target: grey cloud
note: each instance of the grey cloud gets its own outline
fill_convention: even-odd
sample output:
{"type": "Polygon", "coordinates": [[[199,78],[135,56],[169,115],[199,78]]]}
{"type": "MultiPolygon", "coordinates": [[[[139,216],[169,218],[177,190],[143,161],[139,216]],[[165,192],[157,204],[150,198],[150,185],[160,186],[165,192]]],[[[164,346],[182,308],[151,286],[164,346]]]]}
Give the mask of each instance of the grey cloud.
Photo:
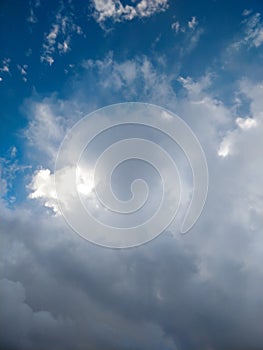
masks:
{"type": "Polygon", "coordinates": [[[5,306],[1,311],[4,334],[2,346],[15,349],[36,348],[66,349],[73,346],[79,349],[113,348],[120,349],[147,348],[150,343],[152,349],[187,349],[191,348],[200,349],[211,347],[215,349],[245,347],[256,348],[262,343],[260,306],[263,302],[261,294],[260,270],[245,266],[243,258],[251,252],[251,246],[245,247],[249,240],[246,233],[232,226],[231,249],[237,244],[242,247],[239,257],[225,249],[226,239],[221,237],[222,227],[217,230],[213,229],[213,222],[199,223],[199,229],[184,238],[176,238],[168,233],[140,248],[121,251],[110,250],[97,247],[77,237],[61,224],[51,220],[48,224],[45,216],[38,220],[39,229],[35,230],[34,215],[26,217],[20,213],[8,221],[2,217],[1,232],[3,241],[1,256],[6,258],[3,265],[4,279],[1,284],[5,306]],[[201,227],[205,224],[205,230],[201,227]]]}

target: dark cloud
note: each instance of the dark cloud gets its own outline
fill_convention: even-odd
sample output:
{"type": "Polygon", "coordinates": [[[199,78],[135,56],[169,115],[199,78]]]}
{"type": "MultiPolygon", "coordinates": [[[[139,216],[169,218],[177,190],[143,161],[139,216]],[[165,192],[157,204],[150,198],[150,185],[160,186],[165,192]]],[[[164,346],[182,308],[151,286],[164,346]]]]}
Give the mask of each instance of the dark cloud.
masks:
{"type": "MultiPolygon", "coordinates": [[[[3,278],[0,285],[2,305],[0,314],[2,327],[1,348],[6,349],[81,349],[205,349],[259,349],[262,343],[262,308],[263,304],[261,272],[244,264],[244,255],[249,254],[250,248],[240,250],[241,254],[238,258],[235,251],[230,257],[227,248],[223,250],[220,241],[220,228],[213,230],[214,239],[209,241],[209,222],[201,222],[191,235],[199,235],[199,237],[175,237],[171,234],[167,233],[148,244],[135,249],[121,250],[112,250],[95,246],[72,234],[63,224],[42,214],[36,225],[33,214],[27,211],[10,212],[5,209],[6,213],[1,219],[1,231],[2,241],[1,250],[3,278]],[[210,245],[211,255],[203,253],[204,245],[210,245]],[[216,244],[220,252],[220,258],[216,251],[216,244]],[[204,233],[203,224],[207,227],[204,233]]],[[[232,230],[231,244],[247,244],[246,235],[239,226],[232,230]]]]}

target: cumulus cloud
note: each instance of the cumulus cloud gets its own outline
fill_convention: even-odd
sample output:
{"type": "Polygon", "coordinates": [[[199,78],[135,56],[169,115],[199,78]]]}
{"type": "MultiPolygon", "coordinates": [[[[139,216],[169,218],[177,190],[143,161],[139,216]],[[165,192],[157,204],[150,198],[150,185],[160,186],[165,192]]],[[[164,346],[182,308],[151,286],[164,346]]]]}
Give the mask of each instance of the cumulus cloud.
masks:
{"type": "Polygon", "coordinates": [[[29,196],[29,198],[34,199],[43,199],[44,201],[44,207],[48,207],[53,209],[55,213],[59,213],[59,209],[57,201],[57,197],[55,188],[54,175],[52,175],[49,169],[40,169],[40,170],[36,172],[29,187],[29,188],[31,192],[29,196]]]}
{"type": "MultiPolygon", "coordinates": [[[[228,106],[213,92],[214,74],[207,74],[197,79],[186,76],[179,77],[160,71],[154,62],[145,56],[117,62],[111,55],[99,60],[88,60],[83,63],[85,78],[105,103],[134,99],[161,104],[182,117],[194,130],[205,150],[210,171],[210,185],[208,199],[205,209],[197,224],[188,235],[181,237],[173,233],[173,228],[150,243],[135,249],[116,251],[97,247],[81,239],[68,228],[62,218],[38,207],[33,203],[39,200],[41,204],[55,208],[55,195],[53,191],[53,164],[57,149],[66,131],[74,120],[78,120],[82,116],[70,111],[69,106],[81,101],[83,95],[74,96],[71,102],[58,100],[54,97],[40,101],[28,101],[26,105],[30,120],[25,135],[29,149],[33,146],[37,153],[38,161],[43,167],[32,175],[30,187],[31,197],[24,207],[18,207],[14,210],[8,209],[5,203],[0,202],[1,262],[2,280],[0,288],[6,306],[2,315],[4,328],[1,346],[7,349],[69,349],[73,348],[86,349],[88,344],[92,349],[174,349],[185,350],[259,348],[263,345],[262,330],[262,257],[263,169],[260,160],[262,156],[262,84],[242,79],[239,84],[240,99],[249,100],[247,115],[237,115],[235,109],[228,106]],[[223,140],[230,140],[230,153],[223,157],[219,156],[218,152],[223,140]],[[180,84],[180,95],[173,87],[174,81],[180,84]]],[[[101,101],[95,100],[90,99],[91,108],[100,106],[101,101]]],[[[83,101],[77,106],[88,106],[83,101]]]]}
{"type": "Polygon", "coordinates": [[[168,8],[168,0],[142,0],[138,1],[136,5],[123,5],[120,0],[93,0],[93,3],[95,11],[94,16],[96,20],[99,24],[103,24],[106,20],[110,20],[114,22],[130,21],[137,17],[142,18],[149,17],[156,13],[164,11],[168,8]]]}

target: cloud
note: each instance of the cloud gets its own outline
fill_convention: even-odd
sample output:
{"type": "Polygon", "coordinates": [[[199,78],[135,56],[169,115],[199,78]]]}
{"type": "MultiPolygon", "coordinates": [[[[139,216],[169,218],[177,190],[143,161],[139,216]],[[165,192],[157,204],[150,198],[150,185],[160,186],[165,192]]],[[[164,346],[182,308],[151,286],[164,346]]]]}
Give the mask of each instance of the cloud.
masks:
{"type": "Polygon", "coordinates": [[[33,1],[29,1],[29,16],[27,17],[27,21],[32,24],[36,24],[38,21],[36,14],[36,10],[41,6],[41,2],[39,0],[35,0],[33,1]]]}
{"type": "Polygon", "coordinates": [[[250,50],[254,48],[258,49],[262,46],[263,42],[263,25],[260,12],[253,14],[251,10],[251,12],[244,12],[245,19],[242,22],[242,27],[241,35],[229,46],[228,51],[232,52],[239,51],[245,48],[245,49],[250,50]]]}
{"type": "Polygon", "coordinates": [[[24,82],[27,82],[27,73],[28,65],[24,64],[25,65],[17,65],[17,68],[21,74],[22,78],[24,82]]]}
{"type": "Polygon", "coordinates": [[[168,7],[168,0],[140,0],[135,6],[129,5],[123,5],[120,0],[93,0],[94,10],[95,8],[94,17],[99,24],[103,24],[105,21],[110,20],[114,22],[130,21],[137,17],[140,18],[150,17],[156,13],[165,11],[168,7]]]}
{"type": "Polygon", "coordinates": [[[173,31],[177,34],[181,33],[184,37],[183,39],[184,41],[184,45],[180,49],[180,55],[183,56],[187,54],[188,54],[195,49],[199,42],[200,38],[204,32],[204,29],[200,26],[196,16],[193,16],[187,23],[187,25],[183,25],[177,21],[173,23],[172,23],[171,27],[173,31]]]}
{"type": "MultiPolygon", "coordinates": [[[[2,62],[2,67],[0,67],[0,72],[5,74],[10,74],[10,65],[11,59],[9,58],[4,58],[2,62]]],[[[1,81],[3,81],[3,79],[5,78],[1,77],[1,81]]]]}
{"type": "Polygon", "coordinates": [[[245,36],[244,41],[245,42],[249,43],[250,46],[259,47],[263,44],[263,26],[260,13],[256,13],[256,14],[250,17],[244,22],[246,26],[245,36]]]}
{"type": "Polygon", "coordinates": [[[41,169],[35,173],[31,182],[28,187],[29,188],[31,192],[29,196],[29,198],[34,199],[44,199],[43,203],[45,207],[47,207],[52,208],[55,213],[59,213],[59,209],[57,201],[57,197],[55,188],[54,175],[51,175],[51,173],[49,169],[41,169]]]}
{"type": "MultiPolygon", "coordinates": [[[[59,209],[57,194],[55,184],[55,178],[54,174],[48,169],[40,169],[34,172],[31,183],[28,186],[29,192],[30,190],[29,197],[31,199],[39,199],[43,204],[46,208],[51,208],[55,215],[61,215],[60,208],[59,209]]],[[[77,167],[77,176],[76,186],[79,193],[84,196],[86,200],[88,199],[94,201],[94,191],[93,193],[94,185],[93,174],[87,169],[77,167]]],[[[72,173],[75,174],[75,167],[70,168],[68,167],[57,171],[57,180],[63,188],[64,197],[64,202],[66,206],[70,206],[73,203],[71,198],[72,194],[69,190],[70,186],[70,182],[72,178],[72,173]]]]}
{"type": "Polygon", "coordinates": [[[50,66],[54,63],[56,54],[66,54],[71,49],[70,46],[73,35],[82,35],[82,31],[81,27],[74,22],[74,16],[71,8],[67,9],[62,5],[61,5],[55,17],[55,21],[52,25],[48,34],[45,34],[42,53],[40,60],[49,64],[50,66]]]}
{"type": "Polygon", "coordinates": [[[58,101],[53,97],[44,99],[40,102],[28,100],[25,104],[24,108],[27,112],[29,119],[27,128],[23,131],[23,135],[27,141],[27,145],[31,148],[30,152],[33,157],[33,153],[37,157],[41,153],[42,158],[46,155],[47,165],[53,164],[55,159],[58,147],[64,136],[69,125],[69,121],[65,114],[71,115],[72,107],[65,108],[66,101],[58,101]]]}
{"type": "Polygon", "coordinates": [[[37,23],[37,18],[35,14],[34,10],[32,7],[29,9],[30,13],[27,19],[28,22],[33,24],[37,23]]]}
{"type": "MultiPolygon", "coordinates": [[[[77,347],[81,349],[112,349],[217,349],[261,348],[263,343],[262,332],[262,258],[263,168],[260,161],[262,157],[262,83],[240,79],[238,91],[232,92],[242,100],[249,101],[247,114],[236,114],[236,106],[229,106],[221,100],[214,86],[216,75],[208,73],[201,77],[178,76],[161,70],[157,63],[145,56],[137,56],[132,59],[119,61],[110,54],[101,59],[83,61],[83,83],[78,85],[81,91],[69,100],[61,100],[55,96],[37,101],[32,98],[25,105],[28,115],[28,126],[24,133],[26,137],[25,150],[34,148],[39,167],[30,179],[31,198],[11,211],[4,201],[0,202],[1,263],[2,279],[1,285],[2,297],[6,306],[2,314],[3,333],[1,346],[6,349],[69,349],[77,347]],[[182,117],[193,129],[205,150],[210,171],[210,185],[207,204],[201,217],[191,232],[185,236],[178,236],[174,227],[150,243],[139,248],[119,251],[100,248],[81,239],[69,229],[60,215],[54,216],[44,205],[55,206],[55,196],[53,190],[53,165],[58,147],[69,127],[84,115],[77,112],[76,106],[87,111],[108,103],[132,100],[161,104],[182,117]],[[229,156],[219,157],[218,152],[223,140],[231,140],[229,156]],[[174,87],[175,82],[181,86],[177,91],[174,87]],[[38,200],[43,207],[35,205],[38,200]]],[[[174,150],[175,146],[166,141],[168,149],[174,150]]]]}
{"type": "MultiPolygon", "coordinates": [[[[113,95],[116,96],[116,92],[122,91],[123,101],[139,100],[142,101],[154,102],[161,105],[170,99],[172,100],[175,98],[175,94],[171,86],[171,80],[173,79],[173,75],[169,76],[165,74],[158,73],[150,59],[145,56],[138,56],[131,60],[125,60],[118,62],[115,61],[111,52],[103,60],[89,60],[83,61],[83,65],[92,80],[97,74],[101,77],[98,82],[93,82],[98,85],[99,92],[109,94],[110,96],[105,96],[106,100],[108,98],[114,99],[113,95]],[[154,84],[158,84],[159,88],[157,91],[154,84]]],[[[119,97],[115,102],[120,102],[119,97]]]]}
{"type": "MultiPolygon", "coordinates": [[[[23,286],[20,282],[16,282],[5,279],[0,280],[0,294],[3,299],[7,301],[1,310],[1,321],[8,322],[8,320],[13,323],[13,327],[5,330],[5,334],[4,343],[1,344],[8,349],[13,348],[17,348],[17,343],[15,339],[19,339],[21,348],[27,347],[30,349],[34,347],[33,342],[29,341],[28,334],[30,334],[35,341],[39,341],[41,343],[46,342],[46,332],[50,333],[50,338],[57,338],[56,333],[63,328],[70,328],[71,322],[68,320],[56,319],[50,312],[42,310],[40,311],[34,311],[26,302],[25,290],[23,286]]],[[[52,343],[50,345],[52,349],[52,343]]]]}
{"type": "Polygon", "coordinates": [[[244,11],[242,13],[243,16],[247,16],[251,14],[253,11],[250,9],[244,9],[244,11]]]}
{"type": "MultiPolygon", "coordinates": [[[[166,335],[162,328],[153,320],[146,318],[138,322],[138,318],[134,313],[134,319],[128,317],[129,309],[126,309],[127,299],[131,292],[129,285],[136,291],[136,279],[131,285],[128,279],[120,284],[119,278],[125,276],[125,272],[132,257],[127,256],[121,270],[119,265],[122,259],[122,254],[115,254],[111,251],[98,249],[92,246],[84,245],[75,237],[71,235],[64,226],[51,220],[46,227],[47,217],[38,217],[40,230],[36,231],[30,223],[32,217],[27,214],[16,212],[16,218],[12,219],[14,225],[10,236],[11,231],[4,227],[5,223],[1,220],[1,232],[5,242],[5,249],[11,244],[13,248],[4,264],[12,278],[17,279],[19,270],[24,271],[25,266],[28,265],[27,273],[21,275],[18,282],[3,278],[0,284],[1,299],[7,300],[1,312],[1,319],[5,325],[5,336],[1,341],[1,345],[7,348],[26,348],[33,349],[38,342],[39,349],[63,349],[72,348],[77,340],[79,349],[85,349],[88,343],[94,350],[102,347],[123,349],[135,346],[140,349],[144,349],[148,345],[157,350],[160,346],[171,349],[176,349],[172,337],[166,335]],[[17,234],[16,225],[24,232],[23,238],[17,234]],[[43,266],[41,262],[42,258],[49,260],[50,264],[43,266]],[[77,268],[83,264],[89,268],[84,270],[77,268]],[[69,256],[64,260],[62,252],[69,256]],[[26,282],[32,280],[31,288],[26,282]],[[128,295],[122,295],[126,288],[128,295]],[[73,272],[78,270],[78,276],[73,272]],[[79,252],[76,257],[75,250],[79,252]],[[103,274],[105,279],[101,280],[103,274]],[[24,225],[20,226],[23,221],[24,225]]],[[[140,295],[136,292],[138,300],[140,295]]]]}
{"type": "Polygon", "coordinates": [[[11,204],[16,201],[15,192],[14,194],[13,188],[18,178],[24,178],[28,173],[31,169],[30,165],[21,164],[17,158],[17,150],[15,146],[8,150],[5,157],[0,157],[0,181],[1,185],[0,194],[0,198],[4,198],[7,202],[7,205],[11,204]]]}
{"type": "Polygon", "coordinates": [[[261,144],[261,140],[259,136],[260,132],[262,128],[262,113],[258,106],[258,97],[262,92],[262,84],[258,84],[251,86],[251,83],[247,81],[240,82],[240,89],[242,93],[248,96],[252,99],[251,107],[251,111],[252,117],[236,117],[235,122],[237,127],[233,131],[228,131],[226,136],[223,139],[218,152],[219,156],[225,157],[230,154],[239,153],[241,149],[255,143],[259,145],[261,144]],[[249,85],[251,90],[250,92],[248,89],[249,85]]]}
{"type": "Polygon", "coordinates": [[[2,178],[2,165],[0,165],[0,197],[2,198],[7,192],[7,182],[5,178],[2,178]]]}
{"type": "Polygon", "coordinates": [[[178,33],[180,29],[180,25],[179,21],[175,21],[177,22],[172,23],[171,27],[174,31],[175,30],[176,33],[178,33]]]}
{"type": "Polygon", "coordinates": [[[197,27],[198,23],[198,22],[195,16],[194,15],[190,21],[188,21],[188,27],[193,30],[197,27]]]}

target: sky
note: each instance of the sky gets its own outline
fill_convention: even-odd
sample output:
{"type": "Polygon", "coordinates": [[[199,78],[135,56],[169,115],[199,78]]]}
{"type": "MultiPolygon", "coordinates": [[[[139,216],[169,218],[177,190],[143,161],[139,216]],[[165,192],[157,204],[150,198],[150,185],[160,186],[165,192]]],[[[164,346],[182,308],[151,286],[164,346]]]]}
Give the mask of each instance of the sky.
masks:
{"type": "MultiPolygon", "coordinates": [[[[0,224],[1,246],[0,314],[1,326],[0,350],[95,350],[100,349],[113,350],[263,350],[263,120],[263,2],[259,0],[220,1],[216,0],[100,0],[28,1],[2,0],[0,6],[0,97],[1,101],[0,156],[0,224]],[[190,166],[179,148],[171,140],[144,127],[113,129],[107,135],[102,133],[85,151],[79,164],[85,169],[93,166],[101,153],[112,143],[133,136],[150,140],[162,146],[176,162],[181,173],[182,201],[176,220],[154,239],[137,247],[122,249],[105,248],[85,240],[73,231],[61,214],[54,186],[56,160],[61,143],[69,130],[84,117],[103,107],[123,102],[141,102],[156,105],[180,117],[191,129],[198,139],[206,157],[209,176],[207,200],[198,221],[187,234],[181,235],[179,228],[190,198],[193,181],[190,166]]],[[[90,171],[80,173],[78,190],[85,205],[101,220],[122,227],[145,220],[156,208],[161,191],[159,175],[150,167],[132,160],[112,175],[112,187],[124,202],[131,197],[128,189],[138,173],[149,185],[149,207],[132,219],[115,217],[96,204],[90,171]]],[[[68,191],[70,172],[68,168],[59,179],[64,192],[68,191]]],[[[175,190],[170,182],[170,193],[175,190]]],[[[72,157],[69,149],[66,159],[72,157]]]]}

